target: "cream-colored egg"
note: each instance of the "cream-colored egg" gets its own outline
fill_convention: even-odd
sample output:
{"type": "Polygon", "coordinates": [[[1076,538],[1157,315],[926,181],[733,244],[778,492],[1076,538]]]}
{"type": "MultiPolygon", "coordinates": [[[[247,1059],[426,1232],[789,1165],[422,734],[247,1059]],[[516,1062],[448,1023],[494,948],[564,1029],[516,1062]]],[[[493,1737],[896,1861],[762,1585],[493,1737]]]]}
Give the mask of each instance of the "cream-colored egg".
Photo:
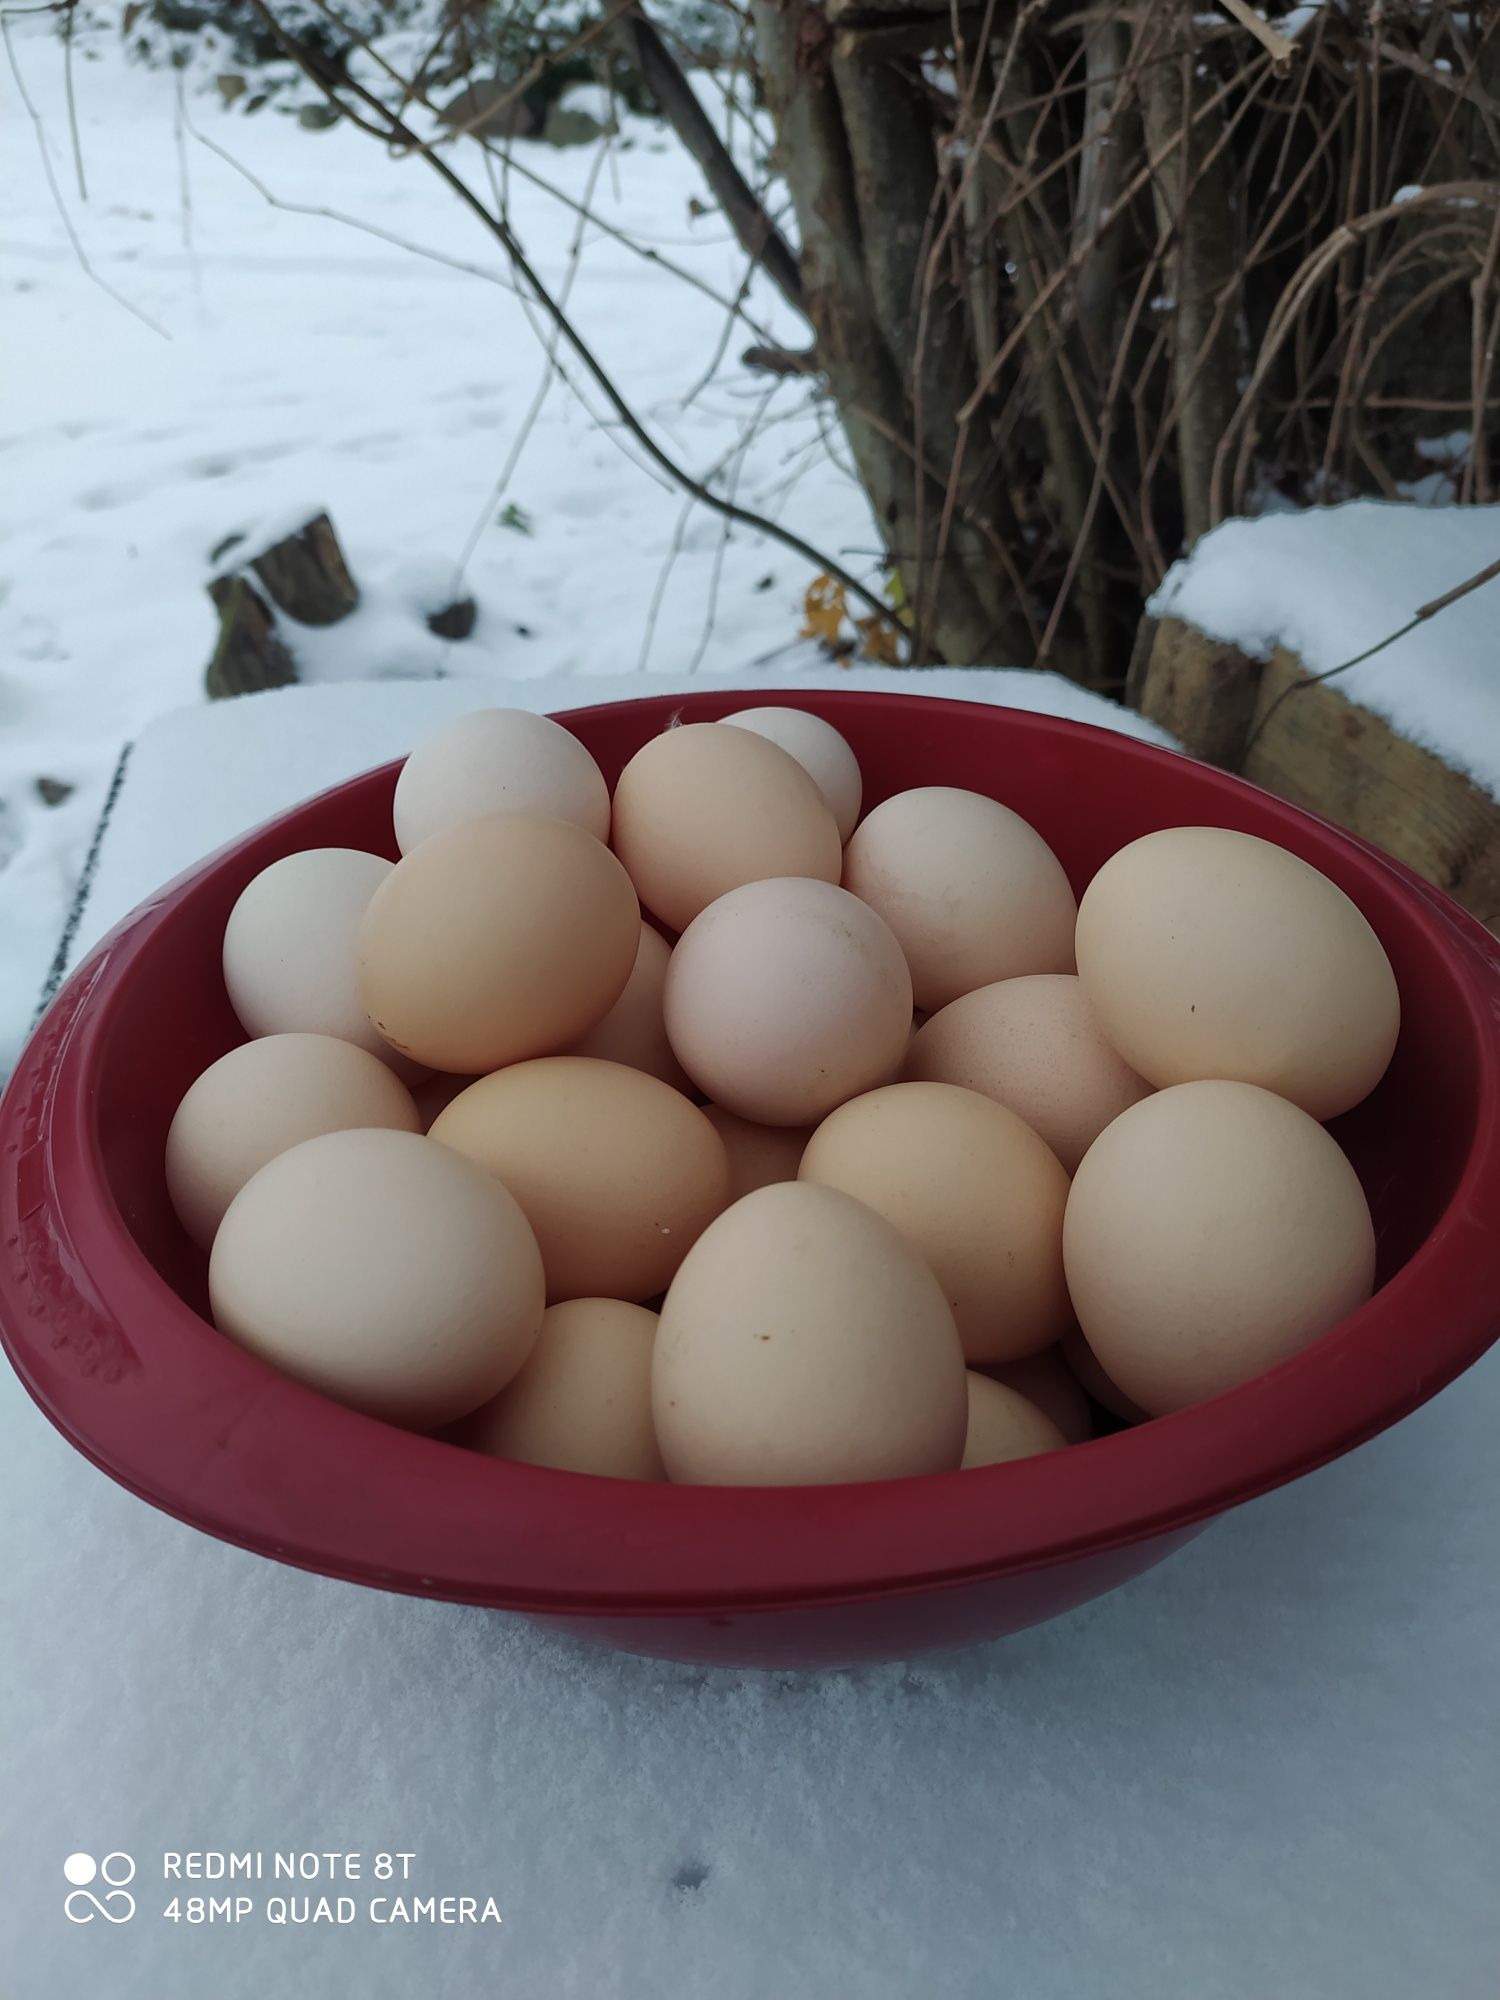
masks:
{"type": "Polygon", "coordinates": [[[763,1187],[734,1204],[707,1229],[678,1271],[663,1306],[653,1362],[653,1407],[658,1441],[670,1478],[693,1483],[744,1485],[813,1484],[890,1478],[956,1469],[962,1456],[967,1426],[967,1388],[961,1345],[941,1291],[926,1265],[879,1215],[835,1190],[798,1182],[763,1187]]]}
{"type": "Polygon", "coordinates": [[[563,1056],[516,1064],[480,1080],[450,1104],[431,1127],[431,1137],[455,1149],[497,1177],[517,1199],[541,1245],[550,1302],[593,1295],[640,1302],[663,1291],[699,1234],[729,1202],[729,1166],[723,1143],[704,1114],[679,1092],[642,1071],[590,1058],[563,1056]]]}
{"type": "Polygon", "coordinates": [[[1069,1444],[1084,1442],[1094,1434],[1094,1420],[1084,1386],[1064,1358],[1064,1344],[1058,1343],[1038,1353],[1007,1363],[985,1365],[981,1372],[1026,1398],[1048,1417],[1069,1444]]]}
{"type": "Polygon", "coordinates": [[[1321,1121],[1334,1117],[1365,1098],[1384,1073],[1397,1041],[1400,1010],[1395,976],[1379,939],[1353,902],[1319,871],[1275,844],[1221,827],[1174,827],[1137,839],[1105,862],[1083,896],[1077,928],[1078,969],[1090,1004],[1107,1038],[1134,1069],[1158,1087],[1212,1077],[1254,1084],[1278,1092],[1321,1121]]]}
{"type": "Polygon", "coordinates": [[[230,1050],[197,1078],[181,1100],[168,1132],[165,1161],[168,1194],[186,1231],[206,1251],[233,1197],[263,1165],[292,1146],[326,1132],[358,1128],[385,1128],[416,1133],[421,1128],[412,1095],[381,1059],[350,1043],[318,1034],[279,1034],[256,1039],[230,1050]]]}
{"type": "Polygon", "coordinates": [[[485,709],[453,718],[424,738],[409,755],[398,778],[394,798],[394,826],[398,846],[404,855],[430,835],[467,822],[505,812],[538,814],[570,820],[601,841],[609,838],[610,806],[607,784],[592,755],[570,731],[549,717],[515,709],[485,709]]]}
{"type": "Polygon", "coordinates": [[[1198,1081],[1164,1089],[1127,1110],[1095,1141],[1074,1179],[1064,1226],[1064,1265],[1079,1324],[1100,1365],[1125,1396],[1153,1415],[1177,1410],[1239,1384],[1305,1348],[1367,1299],[1373,1286],[1375,1246],[1370,1214],[1356,1174],[1332,1137],[1288,1099],[1233,1081],[1198,1081]]]}
{"type": "Polygon", "coordinates": [[[1152,1089],[1123,1060],[1101,1034],[1076,975],[1057,973],[1024,976],[984,986],[954,1001],[928,1020],[914,1037],[905,1070],[908,1079],[945,1082],[980,1092],[1015,1112],[1045,1140],[1071,1174],[1103,1127],[1152,1089]]]}
{"type": "Polygon", "coordinates": [[[815,1131],[802,1157],[800,1180],[834,1187],[870,1206],[901,1233],[932,1269],[951,1308],[970,1362],[1004,1361],[1039,1351],[1058,1339],[1070,1316],[1062,1262],[1062,1230],[1069,1178],[1049,1149],[1020,1118],[980,1094],[939,1083],[900,1083],[859,1096],[833,1112],[815,1131]]]}
{"type": "Polygon", "coordinates": [[[845,852],[843,885],[880,913],[901,944],[911,970],[916,1006],[932,1012],[980,986],[1026,974],[1073,971],[1075,900],[1060,863],[1040,835],[1013,811],[979,793],[948,787],[925,787],[900,793],[876,806],[858,827],[845,852]]]}
{"type": "Polygon", "coordinates": [[[720,1105],[708,1104],[702,1110],[724,1142],[730,1170],[730,1198],[732,1202],[760,1187],[797,1179],[803,1151],[812,1133],[812,1127],[779,1127],[752,1123],[724,1110],[720,1105]]]}
{"type": "Polygon", "coordinates": [[[224,977],[231,1005],[249,1036],[309,1032],[348,1041],[381,1057],[407,1082],[423,1075],[423,1065],[400,1056],[374,1029],[359,998],[358,943],[360,928],[373,895],[393,873],[394,864],[374,854],[347,848],[314,848],[291,854],[262,870],[240,893],[227,922],[223,947],[224,977]]]}
{"type": "Polygon", "coordinates": [[[1121,1392],[1105,1372],[1080,1330],[1075,1327],[1064,1334],[1059,1349],[1070,1372],[1081,1389],[1104,1409],[1127,1423],[1146,1421],[1148,1413],[1121,1392]]]}
{"type": "Polygon", "coordinates": [[[544,1315],[537,1343],[519,1372],[499,1396],[465,1419],[453,1440],[490,1455],[560,1470],[657,1482],[666,1477],[655,1437],[651,1407],[651,1365],[658,1317],[641,1306],[605,1298],[582,1298],[551,1306],[544,1315]]]}
{"type": "Polygon", "coordinates": [[[478,1074],[566,1047],[599,1022],[619,998],[634,966],[640,938],[638,902],[623,869],[610,850],[569,820],[508,813],[466,823],[425,839],[399,862],[371,899],[359,936],[359,988],[368,1016],[391,1045],[433,1069],[478,1074]]]}
{"type": "Polygon", "coordinates": [[[1015,1390],[990,1377],[971,1370],[967,1372],[968,1420],[962,1463],[963,1470],[1000,1463],[1064,1448],[1068,1441],[1058,1427],[1043,1411],[1015,1390]]]}
{"type": "Polygon", "coordinates": [[[796,759],[814,780],[834,816],[842,841],[847,842],[858,821],[862,798],[862,775],[854,752],[840,732],[822,718],[803,710],[779,706],[762,706],[743,710],[721,719],[722,724],[748,729],[774,742],[796,759]]]}
{"type": "Polygon", "coordinates": [[[786,750],[749,730],[690,723],[653,738],[628,762],[615,788],[612,839],[644,906],[673,930],[681,931],[714,900],[744,884],[774,877],[809,876],[831,884],[839,880],[842,851],[837,824],[814,780],[786,750]]]}
{"type": "Polygon", "coordinates": [[[899,946],[880,918],[848,893],[822,880],[786,879],[750,883],[716,900],[689,926],[674,950],[665,988],[665,1017],[671,1047],[689,1076],[712,1100],[741,1118],[760,1124],[804,1126],[815,1122],[843,1100],[895,1078],[904,1058],[910,1034],[911,980],[899,946]]]}
{"type": "Polygon", "coordinates": [[[407,1132],[359,1130],[324,1134],[277,1155],[240,1190],[223,1218],[210,1258],[209,1285],[214,1321],[221,1331],[283,1372],[340,1402],[398,1425],[425,1431],[452,1422],[490,1399],[515,1375],[534,1345],[544,1309],[543,1261],[519,1205],[498,1182],[444,1146],[407,1132]]]}
{"type": "Polygon", "coordinates": [[[664,990],[671,951],[665,940],[650,925],[643,924],[634,966],[623,992],[608,1013],[589,1032],[571,1046],[567,1053],[598,1058],[643,1071],[686,1093],[692,1088],[667,1039],[663,1009],[664,990]]]}

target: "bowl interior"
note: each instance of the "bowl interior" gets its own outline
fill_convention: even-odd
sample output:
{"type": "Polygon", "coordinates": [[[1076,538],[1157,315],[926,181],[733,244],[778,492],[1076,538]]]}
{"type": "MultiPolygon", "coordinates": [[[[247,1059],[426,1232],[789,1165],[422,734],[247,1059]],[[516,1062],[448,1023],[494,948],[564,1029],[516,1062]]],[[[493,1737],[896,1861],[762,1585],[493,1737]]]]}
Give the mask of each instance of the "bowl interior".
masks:
{"type": "MultiPolygon", "coordinates": [[[[1431,912],[1387,868],[1335,831],[1199,764],[1151,752],[1121,737],[1028,715],[886,696],[778,694],[775,698],[825,713],[849,738],[864,769],[867,806],[910,786],[950,783],[986,793],[1021,813],[1051,843],[1080,893],[1101,863],[1123,843],[1159,827],[1185,823],[1222,824],[1279,841],[1328,873],[1364,910],[1392,959],[1402,995],[1402,1029],[1395,1059],[1376,1093],[1332,1127],[1361,1175],[1377,1226],[1381,1283],[1391,1278],[1430,1234],[1451,1198],[1474,1142],[1480,1049],[1466,1021],[1455,969],[1431,948],[1431,912]]],[[[165,1136],[175,1105],[195,1076],[243,1037],[227,1002],[220,969],[220,942],[229,910],[244,884],[279,855],[316,844],[358,847],[395,858],[390,809],[396,769],[388,766],[315,799],[223,857],[168,911],[149,954],[134,961],[115,994],[98,1074],[97,1137],[106,1182],[131,1233],[162,1278],[197,1311],[206,1312],[206,1262],[180,1229],[167,1199],[163,1169],[165,1136]]],[[[597,757],[611,786],[627,758],[673,715],[706,720],[744,705],[743,693],[635,702],[561,717],[597,757]]]]}
{"type": "MultiPolygon", "coordinates": [[[[320,1397],[219,1336],[205,1319],[205,1261],[179,1229],[166,1196],[162,1153],[172,1111],[194,1076],[241,1037],[222,988],[220,946],[231,903],[260,868],[301,847],[345,844],[390,855],[394,766],[353,780],[260,829],[154,897],[93,954],[50,1009],[0,1106],[0,1150],[17,1168],[0,1176],[0,1335],[31,1393],[76,1446],[135,1492],[212,1534],[334,1576],[432,1596],[572,1616],[701,1617],[716,1630],[744,1611],[864,1605],[974,1583],[1009,1593],[983,1629],[1008,1630],[1109,1587],[1208,1517],[1339,1453],[1393,1421],[1473,1361],[1494,1336],[1500,1280],[1500,1062],[1494,1032],[1498,963],[1475,926],[1403,870],[1309,816],[1212,769],[1105,731],[1016,711],[893,694],[777,692],[774,698],[827,716],[857,750],[871,803],[916,784],[971,786],[1021,811],[1053,845],[1079,889],[1124,841],[1164,825],[1208,822],[1273,838],[1327,872],[1364,910],[1393,958],[1405,1010],[1397,1056],[1377,1093],[1337,1128],[1365,1183],[1379,1228],[1382,1292],[1338,1328],[1271,1372],[1192,1409],[1061,1453],[925,1479],[800,1488],[690,1488],[589,1478],[491,1459],[378,1423],[320,1397]]],[[[747,703],[738,692],[617,704],[563,717],[613,779],[629,755],[674,718],[713,720],[747,703]]]]}

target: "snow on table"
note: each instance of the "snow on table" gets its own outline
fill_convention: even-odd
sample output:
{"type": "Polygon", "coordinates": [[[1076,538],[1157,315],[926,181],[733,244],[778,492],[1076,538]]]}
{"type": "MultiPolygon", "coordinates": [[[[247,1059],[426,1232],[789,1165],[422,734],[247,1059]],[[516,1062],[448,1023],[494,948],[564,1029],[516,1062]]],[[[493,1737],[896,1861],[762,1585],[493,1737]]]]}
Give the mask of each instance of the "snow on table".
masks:
{"type": "MultiPolygon", "coordinates": [[[[1325,673],[1407,625],[1418,610],[1500,559],[1500,505],[1457,509],[1361,500],[1307,511],[1281,511],[1219,525],[1171,570],[1147,608],[1150,615],[1175,617],[1255,658],[1267,658],[1279,644],[1298,656],[1309,673],[1325,673]]],[[[1500,579],[1496,577],[1333,683],[1350,700],[1381,716],[1405,736],[1500,797],[1500,579]]]]}
{"type": "MultiPolygon", "coordinates": [[[[0,1444],[11,1502],[0,1582],[0,1766],[6,1774],[0,1883],[9,2000],[703,2000],[1369,2000],[1476,2000],[1500,1987],[1500,1588],[1492,1532],[1500,1507],[1500,1353],[1377,1442],[1230,1517],[1132,1586],[1037,1631],[932,1661],[820,1676],[671,1667],[599,1652],[496,1613],[397,1598],[306,1575],[215,1542],[134,1500],[62,1443],[7,1373],[0,1385],[0,1444]],[[373,1852],[413,1851],[411,1894],[494,1896],[502,1926],[189,1924],[161,1917],[171,1893],[338,1889],[339,1884],[163,1882],[163,1850],[361,1850],[367,1875],[352,1891],[363,1913],[373,1852]],[[138,1912],[128,1924],[67,1922],[62,1860],[77,1851],[134,1855],[138,1912]]],[[[496,690],[441,686],[287,691],[178,716],[142,736],[106,835],[87,925],[95,933],[162,877],[288,800],[399,751],[426,725],[496,690]]],[[[1110,715],[1056,682],[964,675],[963,690],[1110,715]]],[[[555,705],[599,691],[568,680],[533,692],[555,705]]]]}
{"type": "Polygon", "coordinates": [[[1172,741],[1160,727],[1057,676],[1016,669],[925,669],[920,672],[826,665],[788,671],[748,670],[737,674],[565,676],[548,679],[471,678],[378,686],[342,683],[285,689],[169,714],[147,728],[130,752],[129,791],[100,848],[89,892],[70,942],[69,965],[147,894],[199,858],[276,812],[340,780],[405,754],[420,735],[448,716],[491,705],[558,713],[603,702],[654,695],[744,688],[774,702],[776,688],[873,689],[996,703],[1017,709],[1066,716],[1167,746],[1172,741]]]}
{"type": "MultiPolygon", "coordinates": [[[[708,673],[794,652],[813,564],[694,505],[554,369],[498,247],[420,158],[395,159],[348,123],[311,135],[278,108],[224,107],[213,74],[241,67],[210,30],[179,40],[187,69],[127,62],[117,0],[74,19],[73,96],[90,200],[77,199],[58,21],[11,12],[7,41],[47,138],[62,198],[94,271],[169,335],[166,339],[89,281],[58,213],[8,61],[0,57],[0,226],[5,363],[0,369],[0,1076],[13,1060],[67,909],[121,744],[161,713],[199,699],[217,625],[205,587],[228,535],[264,536],[327,508],[363,595],[359,616],[303,644],[309,674],[370,680],[490,671],[520,677],[700,668],[708,673]],[[480,611],[473,637],[456,645],[433,636],[423,618],[461,569],[480,611]],[[75,787],[60,806],[38,794],[42,777],[75,787]]],[[[798,345],[807,329],[762,275],[750,279],[743,304],[758,331],[728,321],[747,263],[723,217],[689,209],[703,191],[700,171],[659,123],[629,116],[608,151],[516,141],[506,208],[534,263],[654,434],[682,465],[879,582],[880,539],[859,486],[823,444],[829,408],[808,379],[749,376],[737,360],[751,341],[798,345]],[[579,203],[591,209],[575,271],[579,203]],[[606,229],[639,238],[644,259],[606,229]]],[[[732,122],[713,112],[755,183],[766,120],[743,102],[732,122]]],[[[443,159],[484,187],[482,156],[471,141],[444,144],[443,159]]],[[[388,52],[402,65],[422,59],[422,22],[409,20],[388,52]]]]}

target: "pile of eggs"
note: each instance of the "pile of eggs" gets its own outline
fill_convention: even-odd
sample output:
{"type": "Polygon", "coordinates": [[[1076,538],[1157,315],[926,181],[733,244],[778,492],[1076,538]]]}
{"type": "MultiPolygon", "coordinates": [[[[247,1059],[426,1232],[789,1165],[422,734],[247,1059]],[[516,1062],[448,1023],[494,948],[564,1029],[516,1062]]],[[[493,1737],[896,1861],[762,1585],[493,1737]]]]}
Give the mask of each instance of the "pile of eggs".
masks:
{"type": "Polygon", "coordinates": [[[486,710],[448,723],[411,753],[394,792],[397,861],[332,847],[290,854],[253,878],[233,906],[222,946],[227,994],[248,1036],[193,1083],[170,1125],[165,1173],[177,1216],[208,1256],[211,1308],[220,1331],[291,1376],[364,1413],[500,1457],[616,1477],[730,1484],[822,1483],[944,1472],[1057,1449],[1090,1436],[1096,1404],[1126,1423],[1175,1411],[1234,1386],[1300,1350],[1364,1301],[1374,1285],[1374,1231],[1357,1175],[1324,1125],[1376,1086],[1396,1045],[1400,1002],[1387,955],[1357,908],[1322,874],[1273,844],[1219,827],[1170,827],[1121,848],[1077,901],[1042,836],[1002,803],[963,789],[921,786],[861,812],[861,771],[845,738],[814,714],[766,706],[659,734],[628,762],[612,795],[587,749],[558,723],[520,711],[486,710]]]}

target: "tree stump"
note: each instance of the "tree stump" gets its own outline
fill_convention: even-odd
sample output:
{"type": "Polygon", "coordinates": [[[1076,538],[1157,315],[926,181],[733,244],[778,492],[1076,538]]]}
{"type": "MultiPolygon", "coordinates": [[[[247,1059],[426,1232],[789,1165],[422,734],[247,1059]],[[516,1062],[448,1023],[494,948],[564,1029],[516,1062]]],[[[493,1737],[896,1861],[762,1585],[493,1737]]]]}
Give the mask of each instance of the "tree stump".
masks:
{"type": "Polygon", "coordinates": [[[254,553],[243,552],[243,537],[230,538],[215,554],[235,557],[235,567],[212,578],[207,589],[220,615],[219,637],[206,676],[207,693],[215,700],[290,684],[297,679],[294,652],[282,627],[282,616],[301,625],[320,627],[334,624],[355,608],[360,597],[327,514],[318,514],[299,529],[254,553]]]}
{"type": "Polygon", "coordinates": [[[208,588],[220,614],[219,638],[204,678],[209,699],[224,699],[295,683],[297,676],[294,661],[278,635],[275,612],[253,581],[243,575],[215,578],[208,588]]]}
{"type": "Polygon", "coordinates": [[[360,599],[328,515],[320,514],[296,531],[247,559],[249,565],[276,606],[303,625],[324,626],[333,624],[353,610],[360,599]]]}

